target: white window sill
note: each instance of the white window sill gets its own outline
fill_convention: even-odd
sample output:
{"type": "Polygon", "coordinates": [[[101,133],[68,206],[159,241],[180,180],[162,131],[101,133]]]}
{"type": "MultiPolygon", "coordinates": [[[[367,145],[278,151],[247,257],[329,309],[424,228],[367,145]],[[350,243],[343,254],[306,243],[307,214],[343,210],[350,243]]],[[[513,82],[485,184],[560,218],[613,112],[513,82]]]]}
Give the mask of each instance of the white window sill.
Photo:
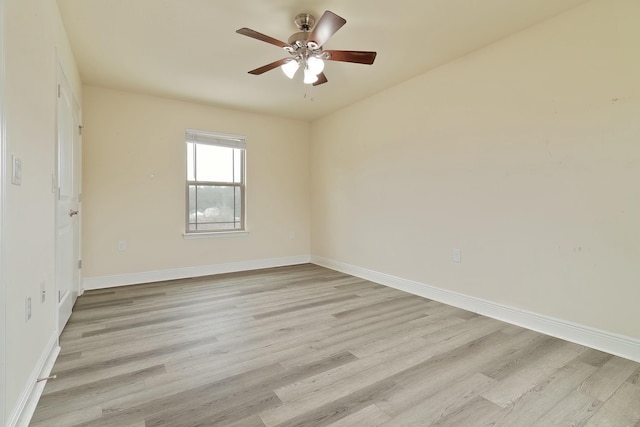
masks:
{"type": "Polygon", "coordinates": [[[209,232],[193,233],[182,233],[184,239],[191,239],[212,238],[225,237],[244,236],[250,233],[246,230],[242,231],[209,232]]]}

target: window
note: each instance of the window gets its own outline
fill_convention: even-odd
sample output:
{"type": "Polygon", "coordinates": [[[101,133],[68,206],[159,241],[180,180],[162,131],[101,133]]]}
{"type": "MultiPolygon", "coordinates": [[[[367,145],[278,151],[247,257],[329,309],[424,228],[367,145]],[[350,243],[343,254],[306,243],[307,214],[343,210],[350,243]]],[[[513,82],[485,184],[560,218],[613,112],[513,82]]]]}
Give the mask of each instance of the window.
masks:
{"type": "Polygon", "coordinates": [[[203,233],[238,231],[245,231],[245,156],[246,144],[243,136],[214,133],[187,129],[186,135],[187,170],[186,187],[187,210],[186,233],[203,233]]]}

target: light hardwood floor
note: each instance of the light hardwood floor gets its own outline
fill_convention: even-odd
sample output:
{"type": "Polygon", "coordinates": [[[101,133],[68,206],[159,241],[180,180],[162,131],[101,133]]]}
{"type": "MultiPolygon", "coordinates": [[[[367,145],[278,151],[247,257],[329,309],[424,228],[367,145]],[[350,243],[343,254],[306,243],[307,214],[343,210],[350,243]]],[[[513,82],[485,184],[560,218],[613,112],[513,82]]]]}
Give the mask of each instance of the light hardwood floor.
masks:
{"type": "Polygon", "coordinates": [[[70,321],[61,338],[62,351],[52,372],[59,378],[49,381],[32,420],[32,426],[316,426],[402,426],[435,425],[458,426],[558,426],[562,425],[611,426],[640,426],[640,364],[313,265],[303,265],[87,292],[79,298],[70,321]]]}

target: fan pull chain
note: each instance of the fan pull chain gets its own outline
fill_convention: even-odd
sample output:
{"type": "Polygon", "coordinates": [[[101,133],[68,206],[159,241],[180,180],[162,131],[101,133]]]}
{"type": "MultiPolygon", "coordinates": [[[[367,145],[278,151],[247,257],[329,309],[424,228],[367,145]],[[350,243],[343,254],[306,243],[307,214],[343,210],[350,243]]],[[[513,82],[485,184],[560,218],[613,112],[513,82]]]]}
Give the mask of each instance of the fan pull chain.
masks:
{"type": "Polygon", "coordinates": [[[309,101],[309,102],[313,102],[314,100],[313,93],[313,86],[311,85],[305,85],[305,92],[303,98],[309,101]]]}

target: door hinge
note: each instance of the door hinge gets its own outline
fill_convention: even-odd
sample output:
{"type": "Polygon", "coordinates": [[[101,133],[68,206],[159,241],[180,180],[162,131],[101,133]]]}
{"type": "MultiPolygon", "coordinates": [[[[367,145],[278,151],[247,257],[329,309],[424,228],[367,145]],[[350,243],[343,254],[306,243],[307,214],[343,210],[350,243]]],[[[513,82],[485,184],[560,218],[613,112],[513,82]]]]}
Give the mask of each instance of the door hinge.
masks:
{"type": "Polygon", "coordinates": [[[79,125],[78,127],[79,131],[79,135],[81,136],[83,131],[83,127],[85,127],[83,125],[79,125]]]}
{"type": "Polygon", "coordinates": [[[82,193],[79,193],[78,196],[78,202],[82,202],[82,193]]]}
{"type": "Polygon", "coordinates": [[[78,261],[78,269],[81,269],[82,267],[82,261],[80,258],[78,261]]]}
{"type": "Polygon", "coordinates": [[[61,92],[61,86],[62,85],[58,84],[57,89],[57,94],[58,98],[60,98],[61,92]]]}

